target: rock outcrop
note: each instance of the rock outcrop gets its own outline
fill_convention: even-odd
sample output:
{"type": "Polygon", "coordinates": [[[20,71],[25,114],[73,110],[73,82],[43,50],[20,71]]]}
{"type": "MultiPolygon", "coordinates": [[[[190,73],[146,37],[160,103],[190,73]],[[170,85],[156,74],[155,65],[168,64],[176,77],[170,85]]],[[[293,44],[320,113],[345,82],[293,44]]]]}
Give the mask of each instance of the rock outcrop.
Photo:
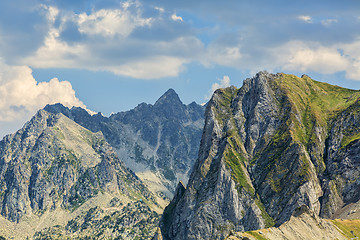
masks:
{"type": "Polygon", "coordinates": [[[290,219],[296,209],[305,206],[316,215],[332,218],[345,206],[359,201],[360,174],[360,141],[359,102],[360,92],[315,81],[305,75],[300,78],[291,75],[260,72],[253,78],[245,80],[241,88],[232,87],[217,90],[208,104],[205,116],[205,124],[198,157],[185,190],[179,191],[166,209],[160,224],[163,239],[224,239],[233,231],[247,231],[280,225],[290,219]]]}

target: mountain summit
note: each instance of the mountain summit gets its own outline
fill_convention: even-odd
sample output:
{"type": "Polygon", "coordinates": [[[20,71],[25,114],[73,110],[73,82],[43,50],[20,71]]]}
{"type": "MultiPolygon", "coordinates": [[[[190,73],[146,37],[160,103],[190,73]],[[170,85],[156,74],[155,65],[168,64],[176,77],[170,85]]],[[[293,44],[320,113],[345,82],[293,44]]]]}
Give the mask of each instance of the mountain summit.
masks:
{"type": "Polygon", "coordinates": [[[178,106],[183,104],[178,95],[174,90],[170,88],[170,89],[165,92],[155,103],[154,106],[157,106],[165,104],[168,105],[173,104],[178,106]]]}
{"type": "Polygon", "coordinates": [[[260,72],[253,78],[245,80],[243,86],[239,89],[233,86],[215,91],[206,109],[205,122],[198,158],[195,164],[186,188],[179,184],[175,197],[165,210],[160,224],[163,238],[175,240],[186,239],[225,239],[232,231],[246,231],[281,225],[288,220],[300,208],[305,208],[316,215],[327,218],[354,218],[359,217],[358,211],[360,204],[360,92],[315,81],[305,75],[301,78],[291,75],[260,72]]]}
{"type": "Polygon", "coordinates": [[[81,108],[75,108],[69,109],[59,104],[45,106],[45,110],[54,113],[61,113],[93,132],[101,131],[106,139],[111,145],[129,168],[148,184],[152,191],[158,193],[161,198],[165,196],[172,197],[178,181],[188,182],[188,174],[196,159],[199,147],[204,121],[204,108],[194,102],[188,105],[183,104],[174,89],[170,89],[158,99],[154,105],[143,103],[131,110],[114,114],[109,117],[104,117],[100,114],[95,115],[91,115],[81,108]]]}

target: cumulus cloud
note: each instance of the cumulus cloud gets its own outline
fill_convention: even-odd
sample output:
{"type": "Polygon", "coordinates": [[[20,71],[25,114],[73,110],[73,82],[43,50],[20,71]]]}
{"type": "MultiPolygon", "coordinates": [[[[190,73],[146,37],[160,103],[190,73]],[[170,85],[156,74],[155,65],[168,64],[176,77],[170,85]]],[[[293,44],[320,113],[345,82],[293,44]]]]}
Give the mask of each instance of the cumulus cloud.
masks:
{"type": "Polygon", "coordinates": [[[230,86],[230,80],[229,76],[225,75],[224,75],[222,79],[218,79],[217,78],[218,82],[212,84],[211,90],[209,90],[209,94],[205,97],[206,100],[210,99],[212,95],[215,91],[216,90],[220,88],[225,88],[230,86]]]}
{"type": "Polygon", "coordinates": [[[298,43],[298,44],[289,42],[286,46],[292,46],[292,53],[289,53],[288,57],[288,61],[283,68],[288,70],[305,71],[315,71],[320,72],[324,74],[331,74],[340,71],[346,70],[349,64],[348,60],[335,48],[321,46],[315,47],[310,47],[303,43],[298,43]]]}
{"type": "Polygon", "coordinates": [[[42,82],[38,83],[34,78],[32,74],[32,70],[26,66],[10,66],[0,61],[0,138],[4,135],[17,130],[28,120],[34,115],[37,110],[44,107],[47,104],[61,103],[68,107],[77,106],[87,109],[86,107],[76,96],[71,84],[67,81],[60,81],[56,78],[52,79],[48,82],[42,82]]]}
{"type": "Polygon", "coordinates": [[[312,23],[312,19],[311,16],[305,15],[301,15],[297,17],[299,18],[297,19],[301,19],[300,20],[305,22],[308,23],[312,23]]]}
{"type": "Polygon", "coordinates": [[[274,61],[274,65],[282,66],[282,70],[298,71],[296,72],[303,71],[301,72],[312,71],[324,74],[333,74],[341,71],[345,72],[347,78],[354,80],[360,80],[360,72],[359,68],[360,64],[360,40],[350,43],[340,43],[328,46],[324,46],[319,43],[309,43],[298,41],[290,41],[282,46],[275,49],[278,53],[278,57],[277,61],[274,61]]]}
{"type": "MultiPolygon", "coordinates": [[[[260,9],[252,4],[236,3],[225,6],[219,3],[204,4],[204,1],[184,1],[175,4],[170,1],[158,1],[127,0],[123,1],[75,1],[38,1],[43,4],[32,10],[32,15],[41,15],[34,25],[27,24],[25,28],[35,36],[15,37],[19,42],[12,41],[9,33],[16,27],[6,25],[18,23],[13,19],[8,22],[5,7],[0,8],[1,17],[6,24],[0,23],[0,51],[9,63],[30,66],[36,68],[58,68],[85,69],[95,71],[109,71],[118,75],[143,79],[152,79],[177,76],[190,62],[199,62],[207,67],[224,66],[252,72],[265,69],[269,71],[287,70],[296,71],[313,71],[326,74],[344,70],[352,80],[357,77],[358,55],[353,52],[356,47],[348,45],[358,36],[359,21],[354,21],[359,15],[348,14],[350,4],[332,2],[326,5],[315,2],[305,8],[294,9],[293,4],[285,2],[272,11],[266,11],[274,5],[265,1],[261,4],[260,9]],[[189,17],[184,19],[176,13],[180,10],[189,17]],[[328,16],[318,16],[319,10],[324,10],[328,16]],[[37,44],[29,44],[38,35],[37,44]],[[346,51],[347,44],[353,51],[346,51]],[[317,24],[299,24],[299,22],[312,23],[317,24]],[[45,18],[48,24],[41,22],[45,18]],[[217,11],[221,7],[225,11],[217,11]],[[259,19],[259,12],[263,13],[259,19]],[[282,18],[278,18],[280,11],[282,18]],[[337,49],[344,49],[342,53],[337,49]],[[343,11],[337,11],[340,7],[343,11]],[[26,52],[23,48],[28,48],[26,52]]],[[[21,27],[17,26],[22,32],[25,21],[21,18],[25,14],[13,14],[19,17],[21,27]]]]}
{"type": "Polygon", "coordinates": [[[178,21],[183,22],[183,18],[181,16],[177,16],[175,13],[171,15],[171,19],[175,21],[178,21]]]}
{"type": "Polygon", "coordinates": [[[130,77],[144,79],[153,79],[177,76],[184,68],[184,64],[196,59],[197,52],[202,51],[203,46],[200,40],[193,36],[183,36],[187,29],[174,30],[181,17],[176,16],[176,21],[169,21],[170,14],[160,7],[152,7],[154,15],[143,17],[144,6],[136,1],[129,1],[124,3],[118,9],[102,9],[86,13],[59,13],[55,7],[44,7],[48,12],[50,29],[43,45],[33,54],[21,60],[21,64],[28,65],[38,68],[77,68],[95,71],[109,71],[115,74],[130,77]],[[69,25],[81,36],[81,40],[71,42],[61,37],[69,25]],[[161,31],[162,36],[147,39],[145,33],[152,32],[153,27],[156,31],[161,31]],[[172,38],[165,39],[166,31],[171,31],[172,38]],[[58,16],[57,25],[54,19],[54,15],[58,16]],[[144,33],[139,35],[140,30],[144,33]]]}
{"type": "Polygon", "coordinates": [[[128,10],[131,4],[127,3],[122,9],[102,9],[93,13],[89,15],[86,13],[81,13],[78,17],[77,21],[79,28],[79,32],[90,35],[102,35],[109,36],[120,35],[126,37],[130,35],[133,30],[137,27],[150,26],[152,18],[145,18],[141,17],[141,13],[134,14],[128,10]]]}

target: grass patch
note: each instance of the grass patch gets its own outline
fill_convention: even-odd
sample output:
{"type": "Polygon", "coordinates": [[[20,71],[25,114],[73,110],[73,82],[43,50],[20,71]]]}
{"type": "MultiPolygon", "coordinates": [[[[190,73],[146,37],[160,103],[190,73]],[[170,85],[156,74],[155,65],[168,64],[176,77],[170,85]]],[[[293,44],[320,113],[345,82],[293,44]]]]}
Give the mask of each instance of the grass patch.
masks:
{"type": "Polygon", "coordinates": [[[357,133],[351,136],[344,136],[341,142],[341,148],[344,148],[351,143],[355,141],[360,139],[360,132],[358,133],[357,133]]]}
{"type": "Polygon", "coordinates": [[[255,200],[256,205],[258,206],[261,211],[261,215],[262,217],[265,221],[265,228],[269,228],[275,225],[276,221],[275,223],[274,219],[266,212],[265,207],[261,201],[258,195],[257,198],[255,200]]]}
{"type": "Polygon", "coordinates": [[[235,182],[239,184],[239,186],[243,188],[252,195],[254,195],[255,191],[252,186],[248,181],[248,179],[245,172],[245,168],[242,163],[246,160],[239,154],[240,153],[234,152],[233,148],[228,147],[225,151],[223,156],[226,164],[230,168],[232,177],[235,182]]]}
{"type": "Polygon", "coordinates": [[[314,127],[319,126],[328,129],[328,121],[339,114],[338,113],[350,106],[360,97],[360,91],[348,89],[316,81],[306,76],[300,78],[294,75],[281,74],[279,78],[275,79],[274,87],[281,89],[282,95],[277,97],[285,100],[290,103],[292,110],[293,133],[294,139],[301,142],[306,146],[317,140],[316,136],[313,131],[314,127]]]}
{"type": "Polygon", "coordinates": [[[345,236],[350,238],[359,237],[360,239],[360,220],[343,220],[337,219],[335,220],[331,220],[331,222],[337,226],[343,233],[345,236]]]}
{"type": "Polygon", "coordinates": [[[259,231],[248,231],[250,232],[246,232],[249,234],[256,238],[256,239],[261,240],[269,240],[263,236],[262,235],[257,232],[259,231]]]}

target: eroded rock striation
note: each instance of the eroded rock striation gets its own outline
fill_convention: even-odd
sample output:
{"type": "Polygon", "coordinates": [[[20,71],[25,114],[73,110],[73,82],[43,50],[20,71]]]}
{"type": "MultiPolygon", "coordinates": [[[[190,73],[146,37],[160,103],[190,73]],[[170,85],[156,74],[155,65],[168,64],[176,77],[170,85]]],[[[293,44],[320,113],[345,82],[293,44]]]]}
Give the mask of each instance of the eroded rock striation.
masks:
{"type": "Polygon", "coordinates": [[[350,218],[352,206],[357,206],[360,198],[360,147],[360,113],[360,92],[315,81],[305,75],[300,78],[292,75],[261,72],[254,77],[246,80],[240,90],[234,86],[216,91],[207,106],[205,116],[205,123],[198,157],[186,188],[179,186],[176,195],[165,211],[160,224],[163,239],[224,239],[233,231],[247,231],[280,225],[289,220],[296,209],[305,206],[317,216],[332,218],[347,210],[350,218]]]}

